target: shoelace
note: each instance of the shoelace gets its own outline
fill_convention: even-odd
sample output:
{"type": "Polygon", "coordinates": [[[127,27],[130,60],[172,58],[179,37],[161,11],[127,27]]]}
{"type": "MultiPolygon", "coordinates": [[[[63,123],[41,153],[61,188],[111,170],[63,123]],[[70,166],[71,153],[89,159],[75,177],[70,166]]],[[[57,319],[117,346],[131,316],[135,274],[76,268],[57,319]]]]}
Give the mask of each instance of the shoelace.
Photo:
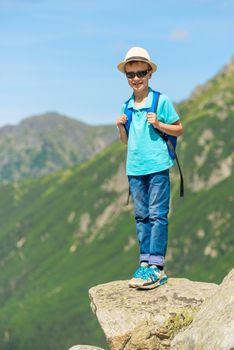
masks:
{"type": "Polygon", "coordinates": [[[147,270],[146,272],[145,270],[144,277],[149,278],[150,278],[154,281],[157,281],[155,280],[159,279],[160,273],[161,273],[159,269],[157,268],[153,268],[149,267],[147,270]]]}

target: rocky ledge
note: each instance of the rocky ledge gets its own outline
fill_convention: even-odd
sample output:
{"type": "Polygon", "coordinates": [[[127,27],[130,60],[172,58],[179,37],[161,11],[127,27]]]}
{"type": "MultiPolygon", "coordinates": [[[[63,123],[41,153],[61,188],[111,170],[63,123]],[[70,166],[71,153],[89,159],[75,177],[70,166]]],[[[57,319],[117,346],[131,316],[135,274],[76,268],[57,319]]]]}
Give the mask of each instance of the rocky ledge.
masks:
{"type": "Polygon", "coordinates": [[[155,289],[146,291],[130,289],[126,281],[118,281],[96,286],[89,290],[89,294],[92,308],[106,337],[109,349],[114,350],[163,350],[167,349],[176,350],[234,350],[234,268],[225,278],[219,286],[211,283],[196,282],[185,279],[170,278],[168,283],[155,289]]]}
{"type": "Polygon", "coordinates": [[[133,289],[129,289],[126,281],[118,281],[100,285],[90,289],[89,293],[91,301],[91,308],[96,315],[106,337],[109,346],[111,350],[164,349],[170,348],[171,340],[176,332],[182,328],[190,324],[194,315],[206,298],[211,297],[219,287],[214,284],[195,282],[185,279],[175,279],[171,278],[168,283],[156,289],[146,291],[133,289]]]}
{"type": "Polygon", "coordinates": [[[211,283],[195,282],[185,279],[169,279],[168,283],[156,289],[146,291],[129,289],[126,281],[120,281],[108,283],[91,288],[89,292],[92,310],[96,315],[106,337],[110,350],[159,350],[163,349],[182,350],[234,350],[234,268],[224,280],[220,286],[211,283]]]}
{"type": "Polygon", "coordinates": [[[222,283],[212,297],[207,299],[202,305],[199,312],[195,316],[193,321],[189,327],[184,332],[180,332],[174,339],[171,345],[171,349],[176,350],[204,350],[208,349],[217,350],[234,350],[234,269],[232,269],[228,275],[224,279],[222,283]]]}

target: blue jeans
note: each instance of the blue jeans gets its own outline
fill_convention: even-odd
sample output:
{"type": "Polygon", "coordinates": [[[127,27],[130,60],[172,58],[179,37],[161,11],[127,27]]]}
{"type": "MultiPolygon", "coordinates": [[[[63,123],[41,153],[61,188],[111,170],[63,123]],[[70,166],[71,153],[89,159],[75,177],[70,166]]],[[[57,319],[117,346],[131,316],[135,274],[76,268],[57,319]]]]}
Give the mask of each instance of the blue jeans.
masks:
{"type": "Polygon", "coordinates": [[[140,247],[140,261],[148,261],[149,263],[164,266],[168,237],[168,218],[170,194],[170,188],[169,169],[163,171],[141,176],[128,176],[131,195],[133,200],[136,229],[140,247]]]}

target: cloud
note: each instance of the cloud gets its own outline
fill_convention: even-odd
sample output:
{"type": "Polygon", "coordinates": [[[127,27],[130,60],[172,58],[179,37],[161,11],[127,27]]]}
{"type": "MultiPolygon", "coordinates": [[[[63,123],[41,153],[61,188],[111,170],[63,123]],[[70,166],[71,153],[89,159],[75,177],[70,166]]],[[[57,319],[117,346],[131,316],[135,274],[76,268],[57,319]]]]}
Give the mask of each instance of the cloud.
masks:
{"type": "Polygon", "coordinates": [[[189,36],[189,32],[185,30],[181,29],[178,29],[170,33],[169,38],[171,41],[180,42],[187,41],[187,40],[189,36]]]}

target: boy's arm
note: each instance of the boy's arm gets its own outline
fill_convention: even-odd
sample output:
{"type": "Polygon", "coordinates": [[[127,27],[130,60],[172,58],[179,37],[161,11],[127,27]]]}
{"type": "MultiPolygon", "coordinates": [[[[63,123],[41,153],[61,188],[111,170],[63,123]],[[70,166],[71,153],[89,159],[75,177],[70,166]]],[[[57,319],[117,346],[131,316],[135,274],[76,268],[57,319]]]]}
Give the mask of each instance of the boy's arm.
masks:
{"type": "Polygon", "coordinates": [[[162,122],[159,121],[156,114],[154,113],[148,113],[147,116],[148,122],[153,125],[152,126],[169,135],[176,136],[181,136],[183,133],[183,127],[181,121],[179,120],[171,124],[166,124],[162,122]]]}
{"type": "Polygon", "coordinates": [[[180,120],[177,121],[171,124],[165,124],[161,122],[158,122],[158,129],[162,131],[163,132],[167,133],[168,135],[177,136],[177,137],[182,135],[183,133],[183,128],[182,124],[180,120]]]}
{"type": "Polygon", "coordinates": [[[170,101],[167,96],[163,95],[160,95],[160,99],[161,103],[159,106],[157,115],[154,113],[148,113],[147,117],[148,121],[152,126],[165,133],[169,135],[175,136],[177,137],[183,134],[183,127],[179,117],[173,105],[170,101]],[[159,114],[159,119],[158,117],[159,114]]]}
{"type": "Polygon", "coordinates": [[[128,142],[128,138],[125,127],[124,126],[124,125],[127,121],[127,116],[124,114],[122,115],[117,119],[116,124],[119,131],[119,137],[122,143],[127,144],[128,142]]]}

